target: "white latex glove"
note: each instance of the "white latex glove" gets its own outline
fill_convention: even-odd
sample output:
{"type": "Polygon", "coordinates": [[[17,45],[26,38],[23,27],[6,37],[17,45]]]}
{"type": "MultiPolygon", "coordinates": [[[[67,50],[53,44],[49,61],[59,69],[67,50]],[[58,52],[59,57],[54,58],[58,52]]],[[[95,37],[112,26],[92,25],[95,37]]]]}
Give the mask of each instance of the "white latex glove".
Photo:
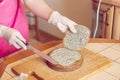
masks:
{"type": "Polygon", "coordinates": [[[76,33],[76,28],[75,30],[74,25],[77,25],[75,22],[69,19],[64,16],[62,16],[59,12],[55,11],[53,13],[52,11],[52,15],[51,13],[49,20],[48,18],[48,23],[53,23],[51,24],[56,25],[61,32],[66,32],[68,28],[69,28],[71,32],[76,33]]]}
{"type": "Polygon", "coordinates": [[[10,28],[2,25],[0,25],[0,36],[4,37],[6,40],[8,40],[9,44],[10,44],[16,47],[17,49],[22,48],[26,50],[27,49],[26,45],[24,43],[26,43],[26,40],[22,37],[22,35],[20,34],[20,32],[18,32],[16,29],[10,28]],[[24,42],[24,43],[23,42],[24,42]]]}

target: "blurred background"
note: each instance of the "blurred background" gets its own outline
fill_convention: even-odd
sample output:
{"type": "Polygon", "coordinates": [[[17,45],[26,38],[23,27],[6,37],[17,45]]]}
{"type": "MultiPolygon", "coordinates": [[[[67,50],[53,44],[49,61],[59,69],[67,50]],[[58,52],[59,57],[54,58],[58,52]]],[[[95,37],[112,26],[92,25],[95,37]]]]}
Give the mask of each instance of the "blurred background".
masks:
{"type": "MultiPolygon", "coordinates": [[[[51,0],[53,1],[49,0],[45,0],[47,4],[55,10],[60,12],[63,15],[69,18],[79,24],[87,26],[91,31],[92,25],[92,16],[93,12],[92,5],[92,1],[90,0],[85,1],[87,0],[51,0]]],[[[37,24],[37,39],[40,40],[44,40],[40,38],[49,37],[48,39],[50,39],[50,37],[49,36],[45,36],[43,35],[47,34],[51,36],[51,38],[56,39],[61,39],[63,38],[65,34],[61,32],[57,29],[58,28],[54,26],[50,24],[49,24],[45,21],[44,20],[39,18],[40,17],[36,17],[33,13],[29,12],[25,13],[27,14],[28,21],[31,29],[33,30],[37,24]],[[45,37],[42,37],[43,36],[45,37]]]]}

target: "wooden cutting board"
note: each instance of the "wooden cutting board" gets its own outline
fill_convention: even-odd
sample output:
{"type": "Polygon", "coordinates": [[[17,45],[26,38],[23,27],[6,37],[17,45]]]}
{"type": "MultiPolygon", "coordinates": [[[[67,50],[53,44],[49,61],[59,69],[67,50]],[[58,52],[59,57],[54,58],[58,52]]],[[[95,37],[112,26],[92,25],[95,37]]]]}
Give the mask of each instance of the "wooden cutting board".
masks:
{"type": "MultiPolygon", "coordinates": [[[[56,71],[48,67],[44,60],[42,58],[38,57],[25,62],[21,64],[17,65],[12,68],[12,71],[16,74],[24,73],[29,74],[32,72],[36,72],[35,73],[37,76],[38,77],[34,76],[34,77],[31,75],[30,74],[28,80],[82,80],[87,79],[87,78],[95,73],[96,73],[110,66],[111,62],[111,61],[104,57],[89,50],[84,48],[84,49],[79,52],[82,54],[83,58],[83,62],[80,68],[74,71],[66,72],[62,72],[56,71]],[[37,79],[37,77],[41,78],[42,79],[37,79]]],[[[55,49],[62,47],[62,45],[58,45],[56,46],[55,46],[51,48],[44,50],[43,52],[47,54],[55,49]]]]}

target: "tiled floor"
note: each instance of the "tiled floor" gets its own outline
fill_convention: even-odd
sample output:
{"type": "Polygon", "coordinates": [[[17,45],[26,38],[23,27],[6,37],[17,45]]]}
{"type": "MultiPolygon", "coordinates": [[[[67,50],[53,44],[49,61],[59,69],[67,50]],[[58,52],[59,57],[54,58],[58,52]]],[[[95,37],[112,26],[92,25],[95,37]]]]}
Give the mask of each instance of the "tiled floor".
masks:
{"type": "MultiPolygon", "coordinates": [[[[108,68],[92,76],[85,80],[120,80],[120,43],[88,43],[85,48],[86,48],[96,53],[97,54],[102,55],[106,57],[112,61],[112,65],[108,68]]],[[[11,71],[11,67],[14,65],[15,66],[17,64],[19,64],[23,62],[31,59],[38,56],[34,55],[29,57],[28,57],[24,59],[11,64],[7,67],[4,73],[4,74],[0,80],[15,80],[15,76],[16,77],[11,71]]],[[[37,41],[34,39],[33,38],[33,43],[30,43],[34,45],[39,43],[40,45],[41,43],[37,41]]]]}
{"type": "Polygon", "coordinates": [[[101,72],[89,78],[88,80],[119,80],[117,78],[103,71],[104,72],[101,72]]]}
{"type": "Polygon", "coordinates": [[[108,58],[111,59],[112,63],[112,67],[111,65],[110,67],[95,75],[94,75],[87,79],[88,80],[120,80],[120,44],[116,43],[117,44],[113,43],[109,43],[111,44],[105,43],[106,44],[102,43],[88,43],[86,47],[87,48],[93,51],[95,51],[95,52],[108,58]]]}
{"type": "Polygon", "coordinates": [[[109,58],[112,60],[118,60],[116,59],[120,58],[120,52],[117,50],[112,48],[108,48],[103,51],[98,53],[109,58]]]}

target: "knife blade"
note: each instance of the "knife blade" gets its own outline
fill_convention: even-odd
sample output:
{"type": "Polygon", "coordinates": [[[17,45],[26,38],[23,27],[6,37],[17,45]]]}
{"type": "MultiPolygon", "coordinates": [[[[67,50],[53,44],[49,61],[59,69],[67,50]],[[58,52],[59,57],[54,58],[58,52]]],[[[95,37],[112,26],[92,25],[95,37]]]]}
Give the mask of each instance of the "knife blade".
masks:
{"type": "Polygon", "coordinates": [[[57,62],[52,58],[46,54],[35,48],[31,45],[29,44],[27,44],[27,48],[35,53],[43,58],[51,63],[51,64],[58,65],[60,63],[57,62]]]}

